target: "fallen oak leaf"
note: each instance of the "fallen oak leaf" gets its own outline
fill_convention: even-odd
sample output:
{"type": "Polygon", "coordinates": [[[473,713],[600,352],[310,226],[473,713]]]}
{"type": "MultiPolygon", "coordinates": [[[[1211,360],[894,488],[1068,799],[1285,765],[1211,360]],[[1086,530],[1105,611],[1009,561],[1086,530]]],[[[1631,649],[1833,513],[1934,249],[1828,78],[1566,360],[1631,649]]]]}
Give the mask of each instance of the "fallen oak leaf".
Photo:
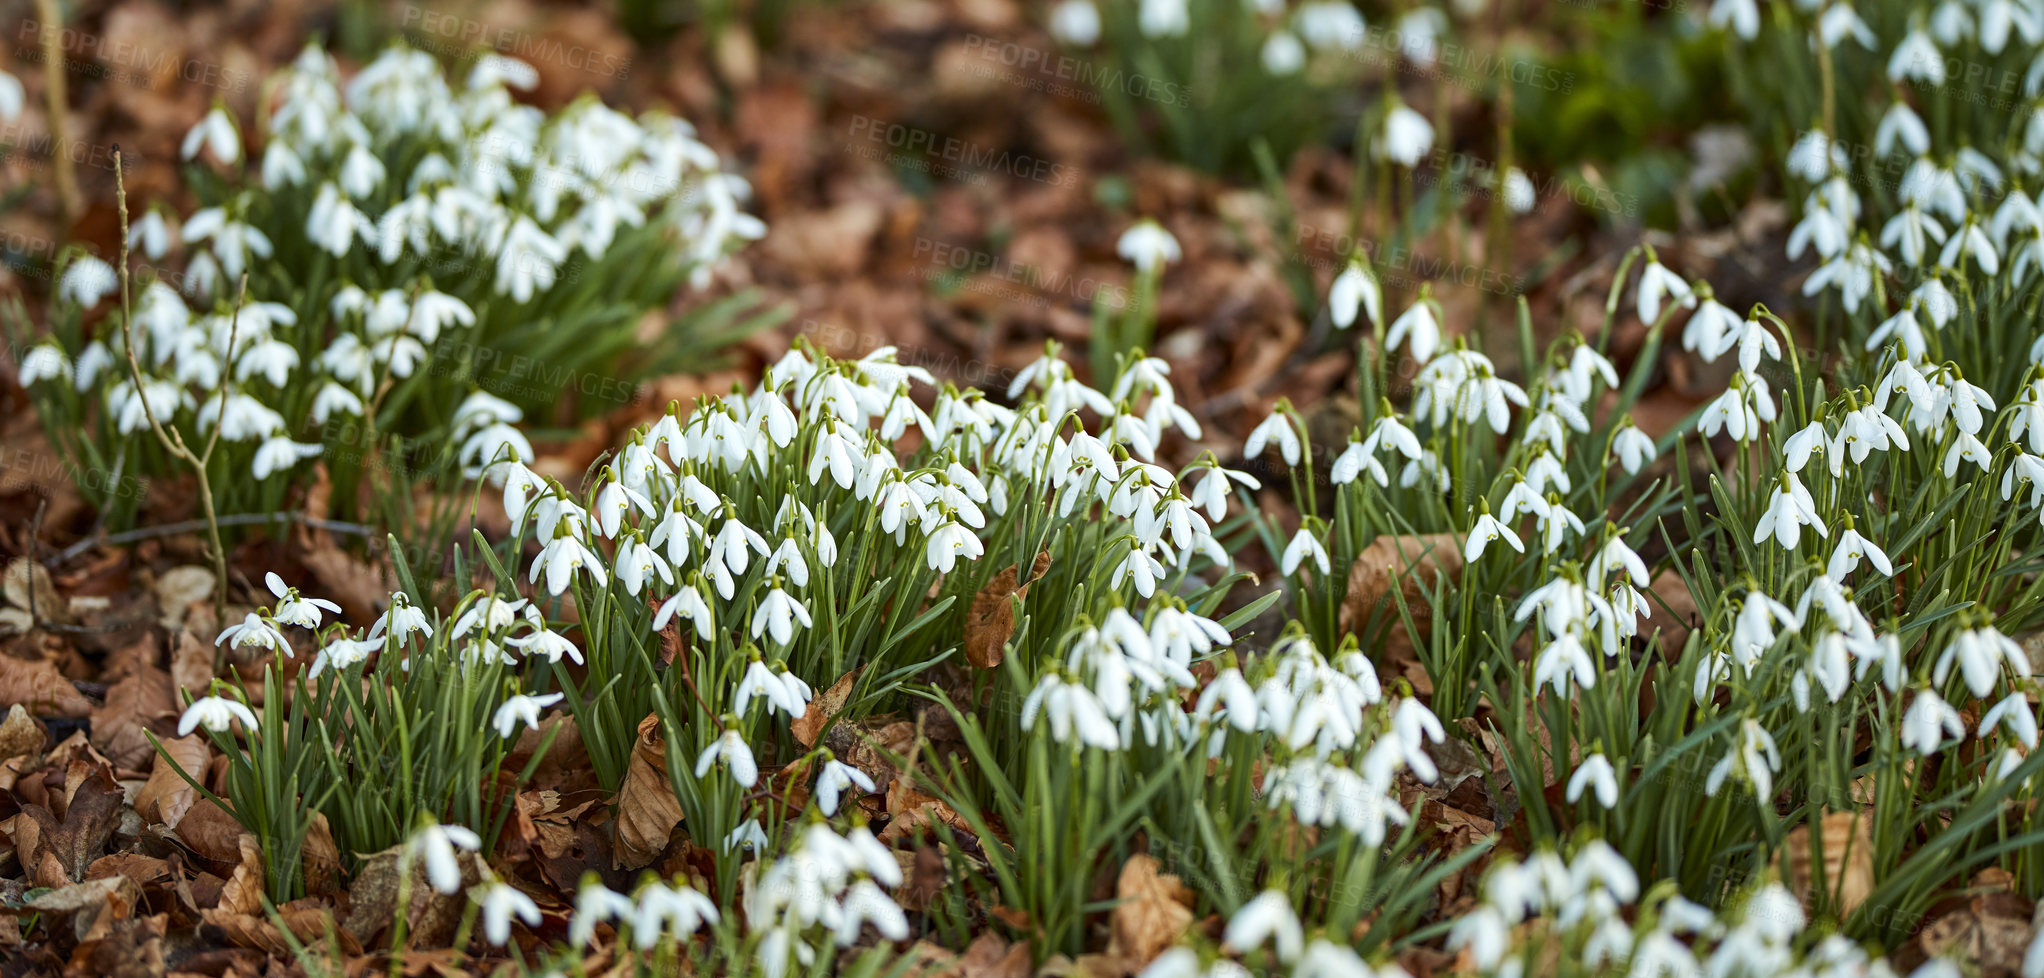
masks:
{"type": "MultiPolygon", "coordinates": [[[[1843,921],[1868,898],[1874,887],[1872,820],[1869,813],[1833,812],[1824,816],[1817,830],[1817,842],[1821,845],[1822,877],[1830,909],[1843,921]]],[[[1784,843],[1787,883],[1806,906],[1814,906],[1815,868],[1812,861],[1819,855],[1812,848],[1812,825],[1806,822],[1790,832],[1784,843]]]]}
{"type": "Polygon", "coordinates": [[[1175,874],[1159,874],[1157,860],[1146,854],[1135,854],[1124,863],[1116,884],[1117,903],[1111,915],[1111,936],[1108,954],[1126,959],[1132,970],[1141,970],[1164,950],[1178,943],[1194,916],[1190,906],[1194,897],[1175,874]]]}
{"type": "Polygon", "coordinates": [[[47,729],[19,702],[9,707],[5,720],[0,722],[0,758],[12,758],[35,753],[41,750],[47,742],[47,729]]]}
{"type": "Polygon", "coordinates": [[[804,749],[813,748],[817,740],[843,708],[859,676],[863,670],[863,665],[840,677],[821,695],[812,698],[806,706],[804,714],[792,722],[790,730],[804,749]]]}
{"type": "Polygon", "coordinates": [[[194,780],[203,778],[212,755],[212,747],[205,736],[195,733],[189,736],[158,741],[159,750],[148,778],[134,799],[133,807],[144,819],[175,829],[199,798],[198,791],[179,772],[180,768],[194,780]]]}
{"type": "Polygon", "coordinates": [[[650,863],[666,848],[673,829],[683,818],[683,811],[666,774],[665,739],[661,732],[658,714],[650,714],[639,723],[638,738],[617,798],[618,818],[616,828],[618,847],[613,853],[613,869],[637,869],[650,863]]]}
{"type": "MultiPolygon", "coordinates": [[[[1006,644],[1014,633],[1016,605],[1026,599],[1030,583],[1018,583],[1018,566],[1012,565],[998,572],[973,598],[966,617],[964,633],[964,654],[973,666],[984,669],[996,668],[1004,658],[1006,644]]],[[[1031,583],[1045,575],[1050,565],[1050,554],[1045,550],[1035,558],[1030,575],[1031,583]]]]}
{"type": "Polygon", "coordinates": [[[0,705],[22,705],[35,715],[85,718],[92,714],[95,704],[83,694],[47,660],[24,660],[11,655],[0,654],[0,705]]]}

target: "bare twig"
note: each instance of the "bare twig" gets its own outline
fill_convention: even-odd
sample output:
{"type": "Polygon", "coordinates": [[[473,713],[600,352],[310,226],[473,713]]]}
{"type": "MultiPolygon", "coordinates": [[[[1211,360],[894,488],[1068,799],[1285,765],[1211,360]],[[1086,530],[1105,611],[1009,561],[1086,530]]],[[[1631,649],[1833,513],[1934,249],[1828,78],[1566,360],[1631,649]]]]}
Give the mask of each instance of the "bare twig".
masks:
{"type": "MultiPolygon", "coordinates": [[[[79,192],[68,135],[67,94],[64,53],[62,48],[63,18],[57,0],[37,0],[36,4],[40,21],[45,93],[48,112],[47,124],[54,148],[51,159],[56,194],[60,211],[67,226],[78,218],[81,211],[79,192]]],[[[120,165],[116,157],[116,171],[120,165]]]]}
{"type": "MultiPolygon", "coordinates": [[[[155,415],[147,394],[135,350],[131,296],[129,225],[120,149],[116,144],[113,150],[118,210],[121,231],[120,264],[123,346],[134,396],[139,400],[152,430],[167,452],[186,461],[193,468],[198,484],[198,491],[211,541],[216,579],[215,598],[216,617],[224,621],[228,578],[223,545],[207,468],[223,427],[228,385],[224,377],[220,386],[218,415],[203,453],[194,453],[177,428],[165,426],[155,415]]],[[[240,279],[235,308],[232,314],[224,369],[231,374],[238,337],[239,313],[246,300],[247,271],[243,271],[240,279]]]]}

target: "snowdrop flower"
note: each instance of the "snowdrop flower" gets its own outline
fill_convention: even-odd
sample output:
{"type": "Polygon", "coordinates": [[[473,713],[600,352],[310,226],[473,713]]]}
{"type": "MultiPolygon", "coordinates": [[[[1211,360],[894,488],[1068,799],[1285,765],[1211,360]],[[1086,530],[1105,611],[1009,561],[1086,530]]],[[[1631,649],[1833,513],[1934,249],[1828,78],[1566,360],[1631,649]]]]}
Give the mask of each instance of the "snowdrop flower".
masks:
{"type": "Polygon", "coordinates": [[[1843,581],[1859,566],[1860,561],[1863,557],[1884,576],[1893,576],[1893,570],[1889,558],[1882,549],[1858,533],[1856,529],[1849,523],[1839,536],[1827,568],[1827,577],[1843,581]]]}
{"type": "Polygon", "coordinates": [[[950,573],[960,555],[970,560],[978,560],[984,553],[983,545],[976,535],[955,520],[949,520],[929,535],[926,545],[926,558],[929,567],[942,573],[950,573]]]}
{"type": "Polygon", "coordinates": [[[1244,456],[1253,459],[1260,457],[1268,445],[1274,443],[1279,447],[1281,455],[1289,466],[1297,466],[1302,456],[1301,440],[1290,416],[1289,402],[1282,399],[1272,413],[1251,432],[1244,445],[1244,456]]]}
{"type": "Polygon", "coordinates": [[[1184,36],[1189,29],[1189,13],[1186,0],[1140,0],[1139,13],[1139,28],[1145,37],[1154,38],[1169,36],[1184,36]]]}
{"type": "Polygon", "coordinates": [[[1650,252],[1648,262],[1643,271],[1637,287],[1637,313],[1641,322],[1650,325],[1658,322],[1664,301],[1671,298],[1681,307],[1691,309],[1696,307],[1697,299],[1689,284],[1664,266],[1650,252]]]}
{"type": "Polygon", "coordinates": [[[670,886],[656,881],[641,891],[632,919],[635,945],[641,950],[647,950],[658,944],[663,937],[683,942],[706,924],[715,925],[720,919],[718,908],[706,896],[685,885],[670,886]]]}
{"type": "Polygon", "coordinates": [[[736,730],[728,729],[699,755],[695,768],[695,776],[700,779],[707,776],[709,772],[720,760],[728,767],[733,778],[740,786],[749,789],[756,785],[758,778],[758,769],[750,748],[736,730]]]}
{"type": "Polygon", "coordinates": [[[368,639],[379,639],[388,632],[395,643],[404,644],[412,633],[420,633],[429,639],[435,634],[424,610],[410,604],[408,599],[401,593],[395,593],[390,607],[373,624],[367,636],[368,639]]]}
{"type": "Polygon", "coordinates": [[[1396,348],[1409,339],[1409,351],[1416,361],[1426,364],[1440,347],[1441,333],[1434,302],[1430,295],[1430,289],[1423,287],[1421,297],[1392,323],[1385,340],[1387,348],[1396,348]]]}
{"type": "Polygon", "coordinates": [[[241,145],[239,133],[224,109],[216,104],[186,135],[181,146],[181,158],[188,160],[195,158],[202,149],[210,149],[216,160],[230,167],[241,159],[241,145]]]}
{"type": "Polygon", "coordinates": [[[1466,561],[1472,563],[1479,559],[1491,542],[1501,539],[1514,550],[1523,554],[1525,550],[1523,543],[1515,533],[1489,513],[1486,507],[1480,514],[1465,539],[1464,552],[1466,561]]]}
{"type": "Polygon", "coordinates": [[[545,574],[549,594],[558,595],[564,592],[578,569],[583,572],[599,587],[608,582],[608,576],[603,569],[604,560],[562,526],[562,532],[558,532],[546,545],[531,567],[528,577],[529,582],[537,582],[541,573],[545,574]]]}
{"type": "Polygon", "coordinates": [[[53,340],[32,347],[22,358],[19,370],[19,381],[22,387],[27,388],[46,380],[60,380],[68,378],[72,373],[72,366],[61,348],[53,340]]]}
{"type": "Polygon", "coordinates": [[[131,249],[138,249],[152,261],[160,261],[169,250],[170,230],[161,211],[152,207],[131,225],[128,236],[128,244],[131,249]]]}
{"type": "Polygon", "coordinates": [[[4,71],[0,71],[0,121],[13,121],[19,117],[25,104],[25,90],[17,77],[4,71]]]}
{"type": "Polygon", "coordinates": [[[286,655],[290,654],[291,646],[282,633],[266,620],[252,612],[247,614],[242,623],[229,626],[216,637],[216,646],[225,645],[235,649],[254,647],[266,648],[286,655]]]}
{"type": "Polygon", "coordinates": [[[1934,690],[1925,689],[1917,692],[1901,723],[1900,742],[1905,749],[1915,749],[1923,758],[1935,755],[1946,737],[1964,739],[1965,730],[1958,712],[1943,701],[1934,690]]]}
{"type": "Polygon", "coordinates": [[[1967,687],[1975,696],[1984,697],[1991,693],[2004,661],[2016,675],[2028,678],[2031,673],[2028,657],[2022,646],[1990,625],[1983,624],[1977,627],[1961,630],[1946,647],[1934,666],[1932,679],[1935,684],[1942,685],[1954,664],[1958,665],[1967,687]]]}
{"type": "Polygon", "coordinates": [[[383,648],[383,642],[374,640],[352,640],[342,635],[330,642],[317,653],[309,671],[311,677],[316,678],[328,669],[344,670],[363,662],[383,648]]]}
{"type": "Polygon", "coordinates": [[[1361,15],[1348,0],[1309,0],[1299,6],[1294,18],[1294,27],[1310,46],[1317,50],[1358,50],[1365,39],[1365,23],[1361,15]]]}
{"type": "Polygon", "coordinates": [[[282,579],[275,572],[268,572],[265,579],[266,584],[271,593],[280,600],[273,614],[276,621],[316,630],[321,622],[321,610],[337,614],[342,610],[338,605],[325,599],[301,597],[296,589],[287,587],[282,579]]]}
{"type": "MultiPolygon", "coordinates": [[[[1164,264],[1180,261],[1182,254],[1179,243],[1172,235],[1153,219],[1144,219],[1123,233],[1117,244],[1117,253],[1145,275],[1157,273],[1164,264]]],[[[1185,0],[1143,0],[1145,12],[1154,3],[1178,3],[1181,9],[1185,0]]]]}
{"type": "Polygon", "coordinates": [[[1857,14],[1849,2],[1836,2],[1827,6],[1819,17],[1816,31],[1818,40],[1827,48],[1834,48],[1845,39],[1850,38],[1869,50],[1877,49],[1878,38],[1857,14]]]}
{"type": "Polygon", "coordinates": [[[1601,807],[1608,809],[1615,808],[1618,800],[1618,787],[1613,766],[1602,753],[1595,753],[1586,757],[1571,777],[1566,789],[1566,799],[1571,803],[1579,802],[1586,787],[1592,789],[1601,807]]]}
{"type": "Polygon", "coordinates": [[[253,731],[259,727],[258,718],[247,706],[236,700],[215,696],[208,696],[193,701],[182,716],[178,725],[178,737],[188,736],[195,729],[201,727],[215,733],[227,732],[234,721],[240,721],[245,730],[253,731]]]}
{"type": "Polygon", "coordinates": [[[799,621],[804,628],[813,627],[813,622],[805,606],[801,601],[790,596],[780,586],[774,586],[759,604],[751,621],[751,634],[756,640],[764,632],[769,633],[776,644],[785,644],[792,640],[795,622],[799,621]]]}
{"type": "Polygon", "coordinates": [[[1206,474],[1190,489],[1190,498],[1194,505],[1205,509],[1210,520],[1217,523],[1226,517],[1230,480],[1252,490],[1261,489],[1260,481],[1247,473],[1223,468],[1208,457],[1208,465],[1203,467],[1206,474]]]}
{"type": "Polygon", "coordinates": [[[864,771],[830,757],[825,763],[817,779],[815,790],[820,810],[826,817],[837,814],[843,789],[855,786],[870,794],[877,790],[874,781],[864,771]]]}
{"type": "Polygon", "coordinates": [[[1757,545],[1771,534],[1784,549],[1794,551],[1799,543],[1801,527],[1807,525],[1821,537],[1828,537],[1828,530],[1816,512],[1813,499],[1794,473],[1784,472],[1769,499],[1768,506],[1756,524],[1753,543],[1757,545]]]}
{"type": "Polygon", "coordinates": [[[402,862],[408,864],[413,859],[423,859],[429,882],[437,892],[449,895],[459,893],[462,886],[462,872],[458,858],[458,852],[477,852],[481,845],[481,838],[468,828],[454,825],[430,824],[416,831],[406,843],[402,862]]]}
{"type": "Polygon", "coordinates": [[[1716,301],[1714,294],[1700,282],[1698,291],[1702,299],[1685,326],[1681,343],[1683,349],[1700,354],[1706,362],[1714,361],[1720,349],[1728,348],[1724,337],[1737,331],[1743,323],[1741,317],[1716,301]]]}
{"type": "MultiPolygon", "coordinates": [[[[1941,87],[1946,79],[1944,54],[1933,39],[1919,26],[1911,30],[1894,48],[1887,64],[1887,75],[1892,82],[1899,84],[1912,80],[1922,82],[1932,87],[1941,87]]],[[[1911,150],[1921,155],[1928,147],[1928,137],[1924,136],[1924,148],[1911,150]]],[[[1877,149],[1885,155],[1887,149],[1877,149]]],[[[1903,104],[1898,98],[1897,105],[1903,104]]]]}
{"type": "Polygon", "coordinates": [[[73,303],[88,310],[95,306],[108,295],[119,290],[119,277],[111,265],[93,255],[81,255],[70,262],[59,281],[58,295],[61,300],[73,303]]]}
{"type": "Polygon", "coordinates": [[[520,727],[538,729],[540,711],[556,704],[564,698],[563,692],[536,697],[522,694],[510,697],[493,713],[492,725],[501,738],[508,739],[516,735],[520,727]]]}
{"type": "Polygon", "coordinates": [[[1374,153],[1379,159],[1388,158],[1405,167],[1412,168],[1431,150],[1435,136],[1432,124],[1422,115],[1401,102],[1395,106],[1387,116],[1374,153]]]}
{"type": "Polygon", "coordinates": [[[1715,0],[1711,3],[1706,19],[1712,27],[1731,30],[1744,41],[1750,41],[1756,38],[1760,23],[1760,14],[1756,0],[1715,0]]]}
{"type": "Polygon", "coordinates": [[[495,881],[487,885],[481,898],[481,917],[485,939],[493,946],[504,946],[509,942],[512,917],[516,917],[532,928],[540,923],[541,913],[537,905],[525,894],[510,884],[502,881],[495,881]]]}
{"type": "Polygon", "coordinates": [[[1304,67],[1307,59],[1306,49],[1297,37],[1288,31],[1278,30],[1269,35],[1260,52],[1261,63],[1268,73],[1275,76],[1288,76],[1296,73],[1304,67]]]}
{"type": "Polygon", "coordinates": [[[1285,576],[1293,576],[1309,556],[1322,574],[1332,573],[1329,556],[1309,526],[1302,526],[1287,546],[1281,558],[1281,569],[1285,576]]]}
{"type": "Polygon", "coordinates": [[[1287,963],[1297,960],[1303,948],[1304,939],[1302,926],[1288,898],[1279,890],[1267,890],[1239,908],[1230,919],[1223,936],[1224,945],[1239,953],[1260,947],[1267,942],[1273,942],[1279,959],[1287,963]]]}
{"type": "Polygon", "coordinates": [[[656,631],[664,630],[669,622],[677,617],[690,620],[698,631],[703,631],[714,627],[714,618],[706,600],[696,586],[690,584],[682,587],[658,608],[651,627],[656,631]]]}
{"type": "Polygon", "coordinates": [[[1628,475],[1636,475],[1644,464],[1655,460],[1657,453],[1654,441],[1626,418],[1613,438],[1612,449],[1619,459],[1622,466],[1628,475]]]}
{"type": "Polygon", "coordinates": [[[1522,169],[1514,166],[1508,169],[1504,180],[1503,193],[1508,208],[1515,213],[1524,214],[1532,211],[1536,204],[1538,191],[1531,179],[1522,169]]]}
{"type": "Polygon", "coordinates": [[[2021,692],[2014,692],[2005,697],[1981,717],[1978,728],[1979,736],[1983,738],[1999,724],[2005,724],[2011,735],[2027,749],[2036,749],[2039,739],[2039,731],[2035,708],[2030,705],[2026,695],[2021,692]]]}
{"type": "Polygon", "coordinates": [[[1083,47],[1089,47],[1098,42],[1101,34],[1101,22],[1098,10],[1090,0],[1062,0],[1050,10],[1049,31],[1059,43],[1083,47]]]}
{"type": "Polygon", "coordinates": [[[1740,724],[1740,748],[1722,759],[1707,775],[1705,787],[1707,796],[1715,796],[1729,774],[1736,770],[1753,785],[1761,804],[1772,805],[1772,774],[1780,768],[1780,754],[1774,739],[1759,722],[1747,718],[1740,724]]]}
{"type": "Polygon", "coordinates": [[[1345,329],[1356,323],[1359,312],[1366,314],[1370,323],[1383,322],[1381,286],[1361,254],[1352,257],[1347,266],[1331,285],[1328,298],[1328,311],[1337,328],[1345,329]]]}

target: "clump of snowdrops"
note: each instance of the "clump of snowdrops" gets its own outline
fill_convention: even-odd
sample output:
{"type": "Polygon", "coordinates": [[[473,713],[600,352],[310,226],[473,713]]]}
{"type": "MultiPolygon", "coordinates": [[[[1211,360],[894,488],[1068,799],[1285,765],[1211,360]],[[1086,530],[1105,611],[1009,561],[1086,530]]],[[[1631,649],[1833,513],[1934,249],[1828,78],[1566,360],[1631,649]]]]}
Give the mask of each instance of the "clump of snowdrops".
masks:
{"type": "MultiPolygon", "coordinates": [[[[219,442],[207,461],[217,508],[226,513],[275,512],[317,459],[334,478],[338,508],[409,526],[409,486],[424,477],[457,482],[496,459],[532,457],[521,423],[580,400],[591,410],[634,398],[638,378],[702,357],[758,324],[741,296],[677,318],[644,356],[620,357],[646,346],[640,320],[685,287],[702,288],[723,256],[764,231],[742,208],[749,192],[683,120],[653,111],[633,120],[586,96],[553,115],[514,99],[537,80],[530,65],[486,51],[451,78],[431,55],[395,45],[350,76],[316,44],[272,80],[258,139],[222,106],[209,111],[183,142],[187,187],[200,206],[181,220],[161,203],[134,215],[127,244],[145,260],[127,289],[125,270],[77,249],[64,258],[45,339],[24,354],[21,374],[53,439],[87,471],[163,475],[183,465],[146,434],[155,425],[180,429],[188,443],[219,442]]],[[[124,500],[103,499],[121,519],[124,500]]]]}

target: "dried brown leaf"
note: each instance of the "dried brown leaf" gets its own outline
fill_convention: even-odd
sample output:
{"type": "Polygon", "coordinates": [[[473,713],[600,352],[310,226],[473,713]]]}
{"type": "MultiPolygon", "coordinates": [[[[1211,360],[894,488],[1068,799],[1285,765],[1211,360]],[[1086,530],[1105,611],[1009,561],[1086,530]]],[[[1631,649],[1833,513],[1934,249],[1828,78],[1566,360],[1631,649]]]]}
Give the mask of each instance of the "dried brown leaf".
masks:
{"type": "Polygon", "coordinates": [[[7,716],[4,721],[0,721],[0,758],[12,758],[41,751],[47,741],[47,731],[43,724],[34,718],[22,704],[16,703],[9,707],[7,716]]]}
{"type": "Polygon", "coordinates": [[[617,847],[613,854],[613,869],[637,869],[651,863],[666,847],[673,829],[682,820],[683,812],[666,775],[664,738],[660,732],[660,722],[657,714],[650,714],[639,724],[638,739],[618,796],[617,847]]]}
{"type": "Polygon", "coordinates": [[[48,660],[26,660],[0,653],[0,705],[22,704],[34,715],[79,718],[90,716],[94,708],[93,702],[85,696],[48,660]]]}
{"type": "Polygon", "coordinates": [[[1112,912],[1110,954],[1123,957],[1135,971],[1145,967],[1160,953],[1177,943],[1193,919],[1190,907],[1194,897],[1175,874],[1159,874],[1157,861],[1146,853],[1130,856],[1122,868],[1116,886],[1117,904],[1112,912]]]}
{"type": "MultiPolygon", "coordinates": [[[[1386,605],[1394,585],[1400,590],[1405,608],[1423,634],[1404,637],[1412,646],[1424,642],[1431,613],[1426,597],[1438,580],[1458,575],[1463,565],[1462,555],[1452,533],[1402,536],[1382,535],[1359,553],[1350,570],[1339,622],[1342,631],[1354,631],[1363,627],[1377,609],[1386,605]]],[[[1403,632],[1402,626],[1393,631],[1395,636],[1403,632]]]]}
{"type": "Polygon", "coordinates": [[[1874,885],[1873,850],[1870,813],[1834,812],[1824,816],[1818,829],[1817,848],[1813,848],[1811,825],[1806,823],[1791,831],[1784,844],[1787,881],[1792,890],[1809,906],[1812,901],[1816,870],[1813,865],[1821,847],[1821,873],[1829,906],[1840,919],[1847,917],[1871,894],[1874,885]]]}
{"type": "Polygon", "coordinates": [[[199,797],[197,790],[177,772],[181,769],[195,780],[203,779],[212,754],[211,746],[204,735],[195,733],[191,736],[160,740],[163,750],[156,757],[149,777],[137,794],[133,803],[135,809],[144,819],[175,829],[199,797]]]}
{"type": "MultiPolygon", "coordinates": [[[[1013,636],[1015,604],[1027,598],[1029,583],[1018,584],[1018,566],[1010,566],[997,573],[973,598],[966,618],[964,636],[964,654],[974,667],[988,669],[998,666],[1004,657],[1005,644],[1013,636]]],[[[1043,576],[1049,568],[1050,556],[1046,550],[1035,559],[1030,576],[1031,582],[1043,576]]]]}
{"type": "Polygon", "coordinates": [[[811,748],[844,706],[863,668],[859,667],[838,678],[822,695],[813,697],[807,705],[804,715],[793,721],[791,731],[803,748],[811,748]]]}

